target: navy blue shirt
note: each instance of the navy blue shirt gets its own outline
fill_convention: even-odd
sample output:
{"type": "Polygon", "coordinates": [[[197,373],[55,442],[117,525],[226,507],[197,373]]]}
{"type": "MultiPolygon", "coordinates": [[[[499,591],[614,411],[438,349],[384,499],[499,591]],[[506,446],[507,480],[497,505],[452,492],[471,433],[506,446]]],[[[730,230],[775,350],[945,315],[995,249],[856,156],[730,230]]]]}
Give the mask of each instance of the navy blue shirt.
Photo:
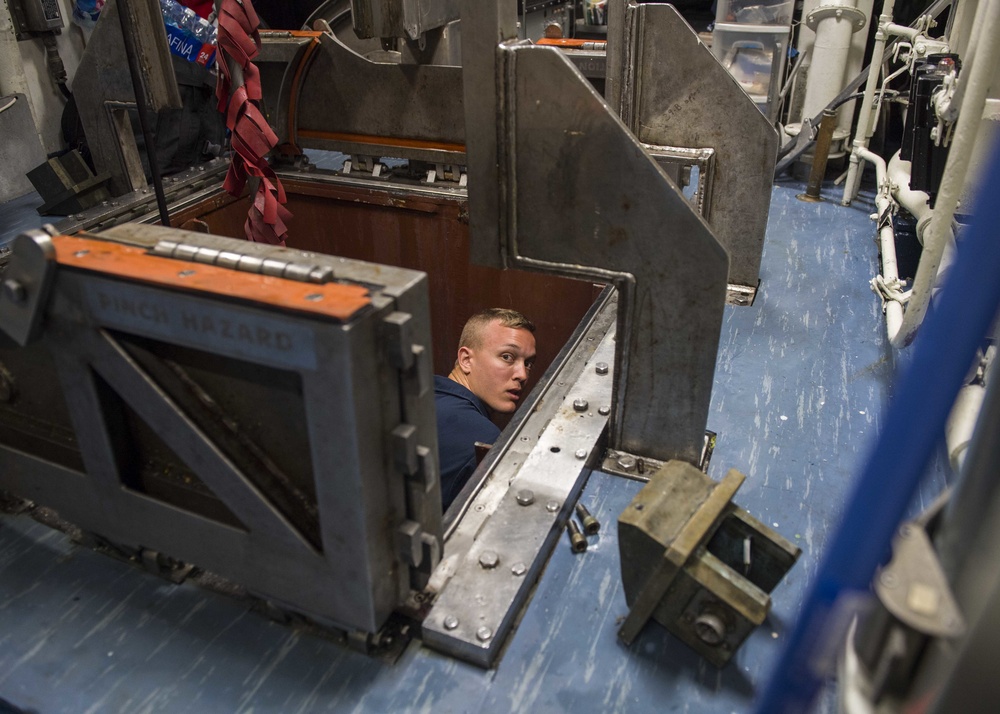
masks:
{"type": "Polygon", "coordinates": [[[485,403],[466,387],[448,378],[435,375],[434,381],[442,497],[443,506],[446,510],[466,483],[477,465],[474,445],[476,441],[492,444],[500,434],[500,429],[490,421],[485,403]]]}

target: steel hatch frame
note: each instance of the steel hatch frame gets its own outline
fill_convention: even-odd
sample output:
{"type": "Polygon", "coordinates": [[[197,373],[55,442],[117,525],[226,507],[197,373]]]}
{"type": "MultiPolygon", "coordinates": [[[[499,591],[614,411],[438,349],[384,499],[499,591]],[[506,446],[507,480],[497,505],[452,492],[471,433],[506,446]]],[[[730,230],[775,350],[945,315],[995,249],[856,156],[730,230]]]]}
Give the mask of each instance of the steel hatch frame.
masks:
{"type": "MultiPolygon", "coordinates": [[[[23,360],[45,349],[56,364],[84,468],[82,472],[7,445],[0,449],[0,487],[58,510],[61,517],[131,552],[153,551],[190,562],[246,586],[251,593],[332,628],[373,633],[406,601],[412,588],[422,588],[440,553],[440,494],[437,476],[430,361],[418,339],[430,335],[425,276],[419,273],[312,255],[345,277],[355,265],[361,282],[378,273],[385,290],[373,288],[366,306],[345,320],[292,311],[259,301],[234,300],[222,285],[214,292],[151,284],[147,276],[124,280],[87,263],[101,251],[100,247],[60,253],[45,311],[45,328],[38,342],[24,348],[23,360]],[[313,533],[243,466],[247,462],[232,445],[221,444],[212,430],[219,417],[178,394],[178,385],[163,375],[171,366],[156,357],[140,356],[133,337],[231,359],[233,371],[245,363],[276,369],[298,378],[310,452],[317,530],[313,533]],[[130,488],[115,426],[124,417],[119,403],[127,405],[236,517],[238,525],[209,517],[130,488]]],[[[298,252],[149,226],[127,225],[103,234],[102,241],[70,238],[98,246],[121,235],[136,254],[157,237],[211,244],[235,251],[250,249],[278,260],[298,252]]],[[[211,265],[150,256],[150,260],[166,262],[180,284],[211,265]]],[[[239,272],[229,278],[250,283],[253,290],[285,280],[239,272]]],[[[323,285],[305,289],[312,296],[324,294],[323,285]]]]}

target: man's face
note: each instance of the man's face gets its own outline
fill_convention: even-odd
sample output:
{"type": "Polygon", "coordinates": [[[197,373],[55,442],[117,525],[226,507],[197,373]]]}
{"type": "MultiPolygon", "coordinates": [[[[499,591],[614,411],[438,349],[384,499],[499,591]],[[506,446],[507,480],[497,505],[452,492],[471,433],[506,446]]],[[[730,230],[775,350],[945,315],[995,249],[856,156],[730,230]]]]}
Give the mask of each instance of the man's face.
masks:
{"type": "Polygon", "coordinates": [[[535,359],[535,339],[532,333],[524,329],[516,329],[502,326],[499,321],[492,321],[483,330],[481,344],[476,348],[462,347],[459,351],[459,366],[465,374],[470,390],[486,403],[489,408],[498,413],[510,413],[516,410],[523,395],[523,389],[535,359]]]}

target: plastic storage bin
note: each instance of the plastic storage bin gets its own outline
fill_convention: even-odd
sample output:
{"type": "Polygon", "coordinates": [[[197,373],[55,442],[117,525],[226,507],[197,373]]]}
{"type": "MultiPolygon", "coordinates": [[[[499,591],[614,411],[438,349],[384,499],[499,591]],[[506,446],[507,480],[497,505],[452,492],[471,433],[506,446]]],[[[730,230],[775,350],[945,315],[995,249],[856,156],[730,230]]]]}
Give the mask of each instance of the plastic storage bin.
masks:
{"type": "Polygon", "coordinates": [[[716,23],[735,23],[757,25],[790,25],[794,9],[794,0],[718,0],[716,15],[716,23]]]}
{"type": "Polygon", "coordinates": [[[773,119],[772,113],[777,107],[776,102],[789,39],[789,28],[785,25],[757,25],[717,23],[713,32],[712,51],[740,85],[753,99],[764,114],[773,119]]]}

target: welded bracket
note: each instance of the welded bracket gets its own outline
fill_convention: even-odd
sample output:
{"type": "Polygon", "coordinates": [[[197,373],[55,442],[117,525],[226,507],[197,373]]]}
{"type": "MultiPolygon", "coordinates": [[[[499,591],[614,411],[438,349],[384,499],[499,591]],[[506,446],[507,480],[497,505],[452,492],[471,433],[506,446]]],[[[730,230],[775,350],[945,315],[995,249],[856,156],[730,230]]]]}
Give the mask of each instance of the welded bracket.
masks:
{"type": "Polygon", "coordinates": [[[639,4],[633,0],[609,0],[608,101],[636,137],[645,144],[674,147],[712,147],[715,152],[711,210],[705,216],[715,236],[730,254],[729,284],[757,287],[770,201],[771,185],[779,142],[777,132],[744,91],[707,48],[673,6],[656,2],[639,4]]]}
{"type": "Polygon", "coordinates": [[[618,633],[623,644],[630,645],[651,618],[657,621],[716,666],[724,666],[754,628],[763,622],[770,608],[770,592],[797,560],[801,550],[730,501],[746,477],[732,469],[719,484],[692,465],[673,460],[659,470],[619,517],[619,543],[624,590],[630,611],[618,633]]]}

